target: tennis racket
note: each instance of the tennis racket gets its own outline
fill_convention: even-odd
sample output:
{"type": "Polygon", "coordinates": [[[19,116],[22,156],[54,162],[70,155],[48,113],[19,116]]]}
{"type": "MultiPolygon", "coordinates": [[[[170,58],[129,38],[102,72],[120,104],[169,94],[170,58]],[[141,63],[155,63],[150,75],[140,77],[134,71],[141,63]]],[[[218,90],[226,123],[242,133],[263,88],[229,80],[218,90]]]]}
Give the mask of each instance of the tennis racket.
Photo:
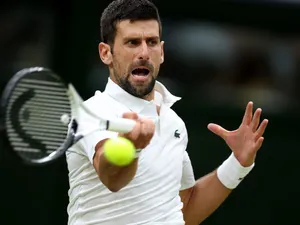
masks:
{"type": "Polygon", "coordinates": [[[3,111],[6,134],[13,150],[27,163],[36,165],[49,163],[61,157],[73,145],[86,136],[98,130],[105,130],[123,133],[127,133],[131,131],[135,125],[135,121],[123,118],[118,118],[111,120],[99,117],[83,104],[84,102],[71,83],[64,82],[62,78],[49,69],[41,67],[24,68],[18,72],[10,79],[3,92],[1,105],[3,111]],[[79,110],[82,110],[98,121],[94,128],[77,134],[79,110]]]}

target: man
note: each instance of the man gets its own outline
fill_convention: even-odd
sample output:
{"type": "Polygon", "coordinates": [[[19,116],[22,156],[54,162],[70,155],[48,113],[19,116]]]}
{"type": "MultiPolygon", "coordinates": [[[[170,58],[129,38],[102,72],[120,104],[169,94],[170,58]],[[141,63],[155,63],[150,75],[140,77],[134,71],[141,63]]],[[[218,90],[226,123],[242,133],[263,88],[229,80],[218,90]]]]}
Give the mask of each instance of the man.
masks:
{"type": "MultiPolygon", "coordinates": [[[[257,109],[253,115],[253,103],[249,101],[241,126],[236,131],[228,131],[215,124],[209,124],[208,129],[224,139],[233,153],[217,170],[195,181],[190,160],[186,150],[188,139],[186,128],[184,123],[170,107],[180,99],[171,94],[160,82],[156,81],[160,66],[164,60],[164,43],[161,39],[162,33],[161,23],[157,9],[149,0],[115,0],[103,12],[101,20],[102,41],[99,45],[99,52],[101,60],[108,67],[110,76],[104,92],[96,94],[84,103],[102,117],[123,117],[136,120],[137,124],[129,134],[120,134],[106,131],[96,132],[71,148],[67,156],[70,183],[68,212],[70,225],[85,224],[113,225],[132,224],[150,224],[195,225],[200,223],[212,213],[251,170],[254,165],[255,156],[263,141],[263,134],[268,123],[266,119],[260,124],[261,109],[257,109]],[[103,144],[108,139],[119,135],[124,136],[132,141],[137,149],[141,149],[140,153],[130,165],[123,167],[118,167],[110,164],[105,158],[103,152],[103,144]]],[[[95,121],[83,115],[78,129],[84,130],[95,121]]]]}

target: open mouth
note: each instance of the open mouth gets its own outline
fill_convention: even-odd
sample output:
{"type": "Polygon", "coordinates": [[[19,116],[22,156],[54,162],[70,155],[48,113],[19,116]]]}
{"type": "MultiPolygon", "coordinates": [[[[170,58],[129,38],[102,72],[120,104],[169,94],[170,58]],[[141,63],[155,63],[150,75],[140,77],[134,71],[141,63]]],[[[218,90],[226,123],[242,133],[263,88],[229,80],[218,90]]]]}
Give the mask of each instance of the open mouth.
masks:
{"type": "Polygon", "coordinates": [[[138,68],[137,68],[132,71],[132,75],[137,76],[145,76],[149,75],[150,72],[149,69],[142,67],[138,68]]]}

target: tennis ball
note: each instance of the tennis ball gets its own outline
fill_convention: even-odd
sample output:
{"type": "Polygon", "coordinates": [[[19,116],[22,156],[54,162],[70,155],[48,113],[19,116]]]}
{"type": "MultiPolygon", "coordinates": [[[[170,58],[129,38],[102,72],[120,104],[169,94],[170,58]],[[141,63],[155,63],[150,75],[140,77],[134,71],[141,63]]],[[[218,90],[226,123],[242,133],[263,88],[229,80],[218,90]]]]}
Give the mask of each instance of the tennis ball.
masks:
{"type": "Polygon", "coordinates": [[[135,147],[133,143],[129,140],[125,138],[121,137],[115,137],[117,138],[112,138],[107,140],[104,144],[103,146],[104,150],[104,155],[108,162],[109,162],[117,166],[124,166],[128,165],[134,160],[135,156],[135,147]]]}

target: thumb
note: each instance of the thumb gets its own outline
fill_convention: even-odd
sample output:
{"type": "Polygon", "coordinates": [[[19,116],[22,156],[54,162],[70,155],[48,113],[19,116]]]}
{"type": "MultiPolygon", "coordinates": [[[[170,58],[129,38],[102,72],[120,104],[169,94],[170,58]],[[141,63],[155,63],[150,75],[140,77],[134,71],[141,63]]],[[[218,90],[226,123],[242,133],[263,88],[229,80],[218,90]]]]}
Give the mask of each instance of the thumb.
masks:
{"type": "Polygon", "coordinates": [[[137,118],[139,118],[137,113],[133,112],[127,112],[123,114],[123,118],[135,120],[135,121],[139,119],[137,118]]]}
{"type": "Polygon", "coordinates": [[[228,132],[228,131],[219,125],[211,123],[206,127],[210,130],[210,131],[224,139],[225,139],[228,132]]]}

